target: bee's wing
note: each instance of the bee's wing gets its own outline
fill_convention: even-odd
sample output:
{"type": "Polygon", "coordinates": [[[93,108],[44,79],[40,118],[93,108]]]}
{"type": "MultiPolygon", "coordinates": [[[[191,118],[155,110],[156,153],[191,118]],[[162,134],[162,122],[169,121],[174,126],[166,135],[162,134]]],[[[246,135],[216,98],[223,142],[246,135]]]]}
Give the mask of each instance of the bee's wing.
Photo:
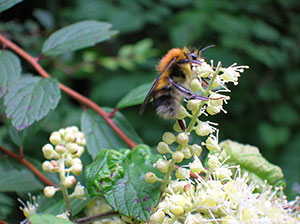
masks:
{"type": "Polygon", "coordinates": [[[161,78],[163,73],[161,73],[157,79],[155,81],[148,93],[141,107],[140,106],[139,115],[143,115],[145,108],[148,102],[150,101],[152,93],[158,82],[161,78]]]}
{"type": "Polygon", "coordinates": [[[146,105],[150,100],[151,98],[152,93],[154,89],[164,73],[169,69],[176,60],[177,57],[174,57],[167,65],[155,81],[148,93],[139,111],[139,115],[143,115],[146,105]]]}

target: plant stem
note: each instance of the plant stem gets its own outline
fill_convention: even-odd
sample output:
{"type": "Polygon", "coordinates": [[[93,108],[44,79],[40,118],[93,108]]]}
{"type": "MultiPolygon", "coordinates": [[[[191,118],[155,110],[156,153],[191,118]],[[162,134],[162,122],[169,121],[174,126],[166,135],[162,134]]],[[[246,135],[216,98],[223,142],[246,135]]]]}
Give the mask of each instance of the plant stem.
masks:
{"type": "Polygon", "coordinates": [[[57,186],[53,183],[41,172],[33,165],[23,156],[23,157],[15,153],[10,150],[7,149],[2,146],[0,146],[0,151],[1,151],[9,156],[14,159],[18,161],[28,168],[35,176],[47,186],[52,186],[56,187],[57,186]]]}
{"type": "Polygon", "coordinates": [[[66,209],[71,220],[72,220],[72,213],[71,209],[70,200],[68,194],[67,188],[64,186],[65,180],[65,169],[64,160],[64,156],[63,156],[58,160],[59,166],[59,172],[61,188],[62,193],[66,208],[66,209]]]}
{"type": "Polygon", "coordinates": [[[102,218],[107,217],[113,216],[118,214],[118,212],[116,211],[110,211],[105,213],[104,213],[91,216],[81,218],[73,221],[74,222],[77,224],[82,224],[89,223],[93,221],[95,221],[102,218]]]}

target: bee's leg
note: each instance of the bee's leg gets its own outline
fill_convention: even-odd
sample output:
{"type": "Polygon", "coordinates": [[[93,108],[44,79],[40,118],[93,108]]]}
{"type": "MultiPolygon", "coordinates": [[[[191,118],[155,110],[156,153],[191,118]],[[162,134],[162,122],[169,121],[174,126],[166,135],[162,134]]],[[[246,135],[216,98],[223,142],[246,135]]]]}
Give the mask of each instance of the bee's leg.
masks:
{"type": "Polygon", "coordinates": [[[169,77],[169,82],[178,90],[185,96],[189,99],[195,99],[207,101],[210,99],[208,97],[200,96],[191,92],[187,89],[180,85],[176,83],[170,78],[169,77]]]}
{"type": "Polygon", "coordinates": [[[182,119],[179,119],[177,120],[179,125],[182,130],[183,131],[187,130],[186,129],[185,125],[182,119]]]}

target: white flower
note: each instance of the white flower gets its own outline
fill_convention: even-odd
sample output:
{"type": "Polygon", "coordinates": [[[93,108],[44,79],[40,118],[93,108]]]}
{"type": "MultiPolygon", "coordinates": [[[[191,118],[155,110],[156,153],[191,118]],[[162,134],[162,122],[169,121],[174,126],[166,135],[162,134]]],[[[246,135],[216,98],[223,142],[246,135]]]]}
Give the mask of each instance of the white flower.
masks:
{"type": "Polygon", "coordinates": [[[235,86],[236,85],[238,84],[238,78],[240,77],[240,73],[244,72],[244,69],[248,69],[250,67],[248,66],[237,66],[236,67],[237,63],[235,63],[233,64],[227,68],[221,68],[221,71],[224,73],[221,75],[224,82],[233,82],[235,86]]]}
{"type": "Polygon", "coordinates": [[[39,205],[38,204],[37,200],[38,200],[35,196],[31,196],[31,194],[28,194],[29,198],[29,201],[26,201],[26,205],[19,197],[18,200],[23,206],[22,208],[20,205],[19,209],[23,211],[24,216],[27,218],[32,215],[36,213],[39,205]]]}

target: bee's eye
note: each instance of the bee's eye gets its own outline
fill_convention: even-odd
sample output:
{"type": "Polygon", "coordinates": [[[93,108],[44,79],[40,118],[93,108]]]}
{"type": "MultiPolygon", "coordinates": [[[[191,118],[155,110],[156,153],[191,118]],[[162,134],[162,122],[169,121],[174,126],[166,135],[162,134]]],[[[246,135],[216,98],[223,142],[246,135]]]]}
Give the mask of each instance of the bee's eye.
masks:
{"type": "Polygon", "coordinates": [[[190,55],[192,59],[192,60],[196,60],[197,58],[194,53],[191,53],[190,55]]]}

